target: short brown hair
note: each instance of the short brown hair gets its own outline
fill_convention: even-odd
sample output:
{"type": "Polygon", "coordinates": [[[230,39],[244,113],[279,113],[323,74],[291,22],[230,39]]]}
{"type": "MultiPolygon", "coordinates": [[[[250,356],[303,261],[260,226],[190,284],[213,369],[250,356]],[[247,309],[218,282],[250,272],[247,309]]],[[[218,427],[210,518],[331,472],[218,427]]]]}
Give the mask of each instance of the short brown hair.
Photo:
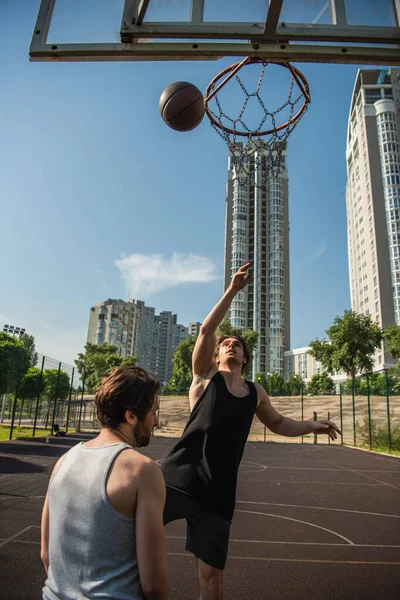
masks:
{"type": "Polygon", "coordinates": [[[248,365],[250,360],[250,354],[245,340],[242,336],[238,335],[222,335],[217,338],[216,349],[215,347],[214,359],[218,356],[220,346],[223,341],[227,339],[232,338],[238,340],[242,346],[245,358],[247,363],[242,365],[242,373],[248,365]]]}
{"type": "Polygon", "coordinates": [[[96,392],[94,399],[97,409],[97,416],[102,426],[110,428],[115,428],[122,422],[127,422],[124,415],[126,410],[130,410],[141,421],[151,409],[155,395],[160,391],[160,383],[158,379],[143,369],[132,366],[126,366],[124,367],[117,367],[104,377],[99,387],[96,392]]]}

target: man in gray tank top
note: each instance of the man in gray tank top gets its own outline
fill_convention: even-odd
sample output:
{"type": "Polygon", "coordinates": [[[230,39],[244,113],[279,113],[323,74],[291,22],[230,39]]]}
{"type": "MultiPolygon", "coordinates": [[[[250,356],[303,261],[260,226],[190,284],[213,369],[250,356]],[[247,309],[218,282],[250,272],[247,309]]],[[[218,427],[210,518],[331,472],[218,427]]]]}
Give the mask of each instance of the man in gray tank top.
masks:
{"type": "Polygon", "coordinates": [[[264,388],[260,385],[243,379],[242,372],[250,357],[244,341],[240,336],[222,336],[216,341],[215,333],[237,293],[244,289],[250,278],[248,274],[249,263],[238,269],[225,293],[203,322],[192,356],[193,379],[189,393],[191,415],[182,436],[165,459],[162,467],[167,489],[167,495],[164,513],[164,523],[184,518],[187,522],[186,549],[197,557],[200,589],[200,600],[220,600],[222,596],[222,575],[227,557],[231,519],[234,513],[237,475],[245,444],[254,414],[273,432],[286,436],[299,436],[309,433],[324,433],[335,439],[340,432],[334,423],[327,421],[297,421],[281,415],[274,409],[264,388]]]}
{"type": "Polygon", "coordinates": [[[159,466],[134,448],[148,445],[157,419],[159,384],[157,379],[142,369],[135,367],[116,367],[102,382],[95,396],[98,418],[102,427],[100,434],[92,440],[76,445],[57,461],[52,474],[42,514],[41,556],[47,573],[43,594],[43,600],[85,600],[95,598],[109,598],[115,600],[166,600],[168,591],[168,575],[162,515],[165,501],[165,486],[159,466]]]}

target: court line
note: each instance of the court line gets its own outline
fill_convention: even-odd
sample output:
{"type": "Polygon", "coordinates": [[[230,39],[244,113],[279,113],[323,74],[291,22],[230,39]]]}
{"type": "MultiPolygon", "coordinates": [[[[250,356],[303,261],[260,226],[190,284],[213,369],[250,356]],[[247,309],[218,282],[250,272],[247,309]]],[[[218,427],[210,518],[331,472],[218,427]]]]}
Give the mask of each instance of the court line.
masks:
{"type": "Polygon", "coordinates": [[[12,536],[6,539],[0,543],[0,547],[1,547],[10,542],[16,538],[20,535],[24,533],[29,530],[32,526],[29,526],[25,528],[12,536]]]}
{"type": "Polygon", "coordinates": [[[322,530],[338,537],[348,542],[348,544],[352,546],[355,545],[351,540],[340,534],[334,531],[318,525],[297,519],[280,515],[258,512],[254,511],[238,510],[236,512],[246,513],[248,514],[266,516],[281,519],[292,521],[298,523],[307,525],[322,530]]]}
{"type": "MultiPolygon", "coordinates": [[[[293,467],[271,466],[266,465],[268,470],[308,470],[330,472],[343,472],[343,470],[348,472],[361,473],[367,472],[368,473],[394,473],[400,475],[400,471],[396,470],[355,470],[347,469],[343,467],[339,468],[328,469],[321,466],[320,468],[316,467],[293,467]]],[[[327,461],[325,461],[329,464],[334,464],[327,461]]]]}
{"type": "MultiPolygon", "coordinates": [[[[22,540],[14,539],[16,540],[9,540],[10,543],[34,545],[40,545],[41,543],[40,541],[36,541],[22,540]]],[[[2,538],[0,538],[0,543],[2,540],[2,538]]]]}
{"type": "Polygon", "coordinates": [[[298,505],[279,503],[260,502],[254,501],[243,501],[237,500],[236,503],[253,504],[263,505],[284,507],[301,508],[317,510],[333,511],[340,512],[344,512],[363,515],[376,516],[387,517],[400,519],[400,515],[395,515],[379,513],[362,511],[358,511],[347,509],[333,508],[325,507],[321,507],[302,505],[298,505]]]}
{"type": "MultiPolygon", "coordinates": [[[[330,560],[308,559],[279,558],[258,557],[240,556],[229,556],[228,560],[236,559],[239,560],[244,560],[274,562],[283,562],[306,563],[316,563],[339,564],[366,565],[389,565],[396,566],[400,565],[400,562],[380,561],[350,561],[330,560]]],[[[167,552],[167,555],[174,556],[180,556],[189,558],[193,558],[193,555],[189,553],[183,553],[167,552]]]]}
{"type": "MultiPolygon", "coordinates": [[[[314,546],[331,547],[349,547],[349,544],[339,543],[308,542],[287,541],[271,540],[260,540],[230,539],[230,542],[241,543],[265,544],[288,545],[314,546]]],[[[362,544],[355,544],[351,547],[357,548],[388,549],[400,549],[400,545],[384,545],[362,544]]],[[[40,545],[41,541],[23,540],[15,539],[13,540],[7,540],[11,543],[34,545],[40,545]]],[[[177,539],[186,540],[186,536],[171,536],[165,536],[166,539],[177,539]]],[[[0,542],[7,541],[3,538],[0,538],[0,542]]]]}
{"type": "MultiPolygon", "coordinates": [[[[301,484],[313,484],[334,485],[340,485],[353,486],[357,485],[362,486],[376,486],[378,487],[384,484],[378,483],[342,482],[326,481],[296,481],[280,480],[262,479],[258,479],[252,478],[250,479],[246,479],[243,481],[250,482],[248,481],[254,482],[258,482],[269,483],[273,482],[278,483],[290,483],[298,485],[301,484]]],[[[253,473],[249,471],[245,473],[253,473]]]]}
{"type": "Polygon", "coordinates": [[[262,472],[266,470],[267,470],[267,466],[266,466],[261,463],[252,462],[248,461],[242,461],[239,472],[246,473],[251,473],[262,472]],[[260,467],[253,470],[248,470],[253,468],[252,467],[252,466],[260,467]]]}
{"type": "MultiPolygon", "coordinates": [[[[397,486],[380,480],[374,477],[372,477],[359,470],[343,467],[341,467],[341,470],[346,472],[350,472],[354,474],[358,474],[368,479],[370,479],[374,481],[379,482],[388,487],[399,490],[400,486],[397,486]]],[[[331,463],[331,462],[321,458],[320,461],[326,463],[330,465],[334,463],[331,463]]],[[[380,473],[384,473],[386,471],[377,471],[380,473]]],[[[368,472],[377,472],[375,471],[365,471],[368,472]]],[[[395,471],[396,473],[399,471],[395,471]]]]}
{"type": "Polygon", "coordinates": [[[0,496],[1,496],[0,500],[3,499],[44,499],[46,495],[28,496],[20,494],[14,494],[8,493],[10,494],[0,492],[0,496]]]}
{"type": "MultiPolygon", "coordinates": [[[[287,541],[273,540],[256,540],[234,539],[231,538],[229,542],[232,542],[262,544],[294,545],[315,546],[342,547],[348,548],[350,544],[340,543],[308,542],[287,541]]],[[[378,548],[382,549],[386,548],[395,549],[400,549],[400,545],[385,545],[363,544],[354,544],[350,547],[359,548],[378,548]]],[[[182,539],[186,540],[186,536],[164,536],[168,539],[182,539]]]]}

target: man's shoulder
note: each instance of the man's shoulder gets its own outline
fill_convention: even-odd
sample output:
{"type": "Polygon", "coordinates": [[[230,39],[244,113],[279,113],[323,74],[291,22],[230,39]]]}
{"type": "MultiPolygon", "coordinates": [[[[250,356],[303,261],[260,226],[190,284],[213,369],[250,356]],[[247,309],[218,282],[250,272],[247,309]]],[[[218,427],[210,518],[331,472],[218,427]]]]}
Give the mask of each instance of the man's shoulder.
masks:
{"type": "Polygon", "coordinates": [[[133,448],[127,448],[117,457],[121,467],[127,469],[134,477],[155,473],[161,470],[159,464],[154,461],[150,458],[142,454],[133,448]]]}
{"type": "Polygon", "coordinates": [[[212,380],[218,372],[218,368],[213,366],[210,370],[202,374],[193,374],[193,377],[189,392],[189,398],[191,409],[192,410],[197,402],[205,391],[212,380]]]}

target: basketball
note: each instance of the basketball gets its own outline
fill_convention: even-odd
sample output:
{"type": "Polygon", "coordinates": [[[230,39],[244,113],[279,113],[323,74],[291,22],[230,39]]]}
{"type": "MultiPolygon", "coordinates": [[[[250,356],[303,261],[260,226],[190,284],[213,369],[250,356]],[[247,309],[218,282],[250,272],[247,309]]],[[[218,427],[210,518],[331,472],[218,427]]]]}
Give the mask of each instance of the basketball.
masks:
{"type": "Polygon", "coordinates": [[[159,102],[159,110],[162,118],[167,125],[174,130],[183,132],[192,130],[200,124],[203,119],[205,113],[203,95],[201,91],[195,86],[188,82],[175,82],[168,86],[162,93],[159,102]]]}

